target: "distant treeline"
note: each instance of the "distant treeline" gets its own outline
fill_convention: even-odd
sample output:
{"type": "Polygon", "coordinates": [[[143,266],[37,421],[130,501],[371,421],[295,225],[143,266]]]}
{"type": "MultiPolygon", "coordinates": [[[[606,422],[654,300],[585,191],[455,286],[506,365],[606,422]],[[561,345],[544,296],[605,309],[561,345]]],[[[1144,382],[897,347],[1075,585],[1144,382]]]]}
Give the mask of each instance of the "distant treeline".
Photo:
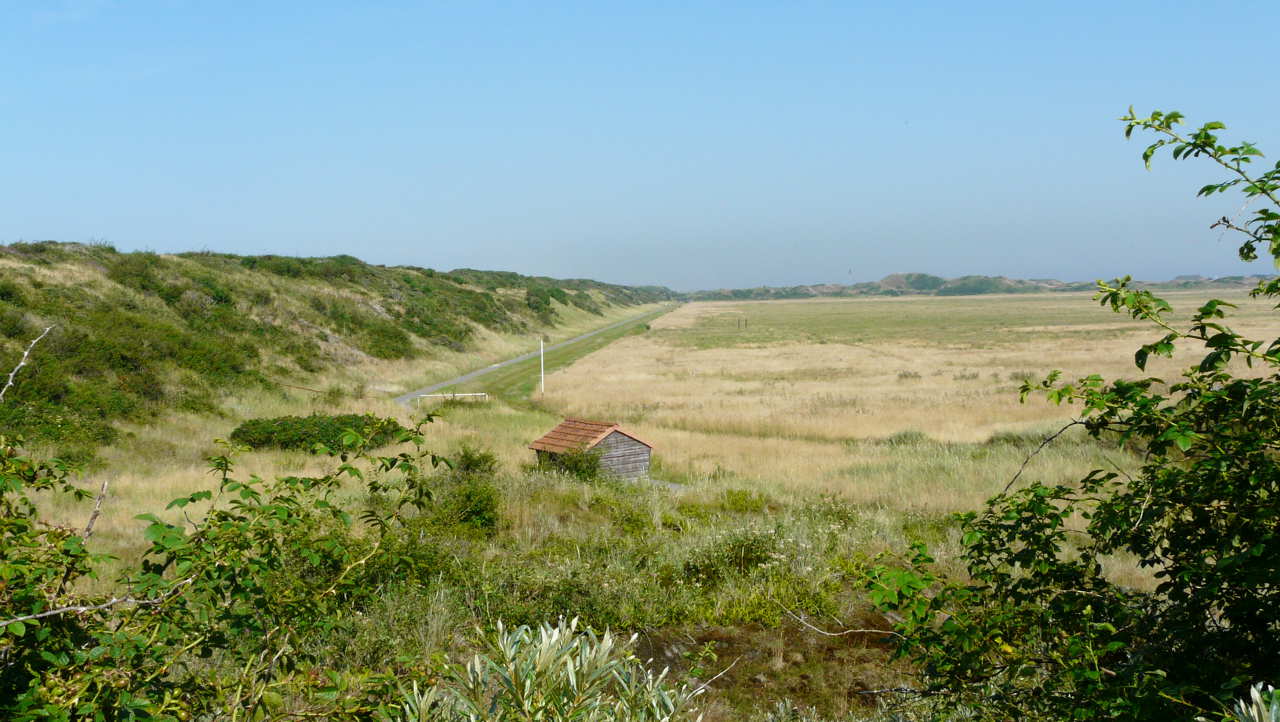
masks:
{"type": "MultiPolygon", "coordinates": [[[[969,295],[1089,291],[1095,288],[1094,282],[1066,282],[1049,279],[1022,280],[998,276],[972,275],[949,279],[925,273],[894,273],[878,281],[853,284],[817,284],[781,287],[765,287],[695,291],[684,295],[687,300],[757,300],[835,297],[925,295],[936,296],[965,296],[969,295]]],[[[1218,278],[1195,276],[1180,276],[1170,281],[1144,282],[1135,285],[1148,288],[1175,289],[1253,287],[1263,276],[1229,276],[1218,278]]]]}
{"type": "Polygon", "coordinates": [[[565,280],[465,269],[443,272],[428,268],[372,265],[350,256],[315,258],[244,256],[206,252],[165,255],[147,252],[122,253],[110,246],[39,242],[0,246],[0,369],[11,370],[28,342],[50,325],[53,329],[0,408],[0,433],[53,443],[74,457],[115,438],[117,420],[146,421],[163,407],[215,412],[220,389],[256,385],[268,386],[369,359],[407,359],[428,356],[438,349],[466,350],[480,329],[506,333],[535,333],[556,325],[568,308],[601,315],[604,308],[648,303],[674,298],[669,289],[628,287],[581,279],[565,280]]]}

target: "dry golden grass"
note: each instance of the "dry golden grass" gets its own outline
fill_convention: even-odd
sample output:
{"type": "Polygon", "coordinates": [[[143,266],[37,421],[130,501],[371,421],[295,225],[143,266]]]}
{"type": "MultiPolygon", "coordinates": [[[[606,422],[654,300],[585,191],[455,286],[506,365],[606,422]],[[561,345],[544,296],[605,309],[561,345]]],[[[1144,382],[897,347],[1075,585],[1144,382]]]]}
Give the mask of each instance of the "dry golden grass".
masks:
{"type": "MultiPolygon", "coordinates": [[[[1020,404],[1018,391],[1022,378],[1038,379],[1054,368],[1069,377],[1097,373],[1109,378],[1137,376],[1132,351],[1157,335],[1147,327],[1097,308],[1084,293],[1059,295],[834,300],[690,304],[655,322],[651,333],[626,338],[549,377],[543,405],[564,415],[620,421],[656,446],[662,470],[679,478],[759,486],[779,492],[831,493],[871,506],[936,513],[975,507],[1013,477],[1030,448],[982,442],[1001,432],[1046,434],[1068,422],[1077,408],[1052,405],[1035,396],[1020,404]],[[910,443],[890,443],[901,432],[920,432],[928,438],[910,443]]],[[[1034,459],[1023,476],[1053,482],[1075,480],[1090,469],[1132,465],[1134,460],[1095,444],[1065,443],[1051,446],[1034,459]]],[[[1266,308],[1237,295],[1240,327],[1264,336],[1280,336],[1280,327],[1266,308]]],[[[1195,359],[1188,355],[1152,361],[1146,373],[1170,377],[1195,359]]],[[[1208,294],[1169,294],[1176,307],[1190,307],[1208,294]]]]}

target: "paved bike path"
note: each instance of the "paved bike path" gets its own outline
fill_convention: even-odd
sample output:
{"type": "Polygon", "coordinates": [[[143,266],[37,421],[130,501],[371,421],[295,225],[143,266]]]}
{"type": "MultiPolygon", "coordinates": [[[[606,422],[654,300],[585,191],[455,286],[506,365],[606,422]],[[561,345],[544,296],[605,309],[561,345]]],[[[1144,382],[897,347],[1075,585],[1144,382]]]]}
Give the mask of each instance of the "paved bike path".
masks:
{"type": "MultiPolygon", "coordinates": [[[[416,397],[469,381],[507,366],[538,357],[539,352],[535,350],[521,355],[468,373],[463,375],[400,395],[393,400],[408,407],[416,397]]],[[[578,342],[624,325],[637,322],[648,317],[655,317],[669,311],[670,308],[651,312],[617,322],[563,341],[545,347],[544,352],[549,352],[578,342]]]]}

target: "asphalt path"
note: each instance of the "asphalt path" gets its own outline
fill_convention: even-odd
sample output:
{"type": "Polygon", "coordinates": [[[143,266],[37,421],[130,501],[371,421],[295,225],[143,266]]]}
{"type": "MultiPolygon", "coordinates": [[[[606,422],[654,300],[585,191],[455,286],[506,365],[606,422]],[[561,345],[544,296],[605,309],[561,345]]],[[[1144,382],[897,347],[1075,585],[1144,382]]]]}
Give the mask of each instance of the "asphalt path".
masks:
{"type": "MultiPolygon", "coordinates": [[[[416,397],[435,392],[441,389],[467,382],[507,366],[538,357],[538,351],[532,351],[521,355],[471,372],[460,376],[398,396],[394,400],[402,405],[410,406],[416,397]]],[[[636,322],[647,317],[659,315],[670,309],[658,312],[651,312],[627,319],[545,347],[544,352],[549,352],[575,343],[621,326],[636,322]]]]}

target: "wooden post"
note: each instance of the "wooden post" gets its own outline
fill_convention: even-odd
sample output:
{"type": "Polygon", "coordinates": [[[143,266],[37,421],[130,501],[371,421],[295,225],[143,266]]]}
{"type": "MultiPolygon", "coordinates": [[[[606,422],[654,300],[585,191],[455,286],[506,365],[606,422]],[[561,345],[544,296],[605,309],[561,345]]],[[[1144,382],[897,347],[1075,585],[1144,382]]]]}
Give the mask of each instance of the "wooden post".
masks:
{"type": "Polygon", "coordinates": [[[539,351],[540,367],[540,393],[545,395],[545,370],[544,347],[544,340],[542,336],[540,336],[540,347],[539,351]]]}

